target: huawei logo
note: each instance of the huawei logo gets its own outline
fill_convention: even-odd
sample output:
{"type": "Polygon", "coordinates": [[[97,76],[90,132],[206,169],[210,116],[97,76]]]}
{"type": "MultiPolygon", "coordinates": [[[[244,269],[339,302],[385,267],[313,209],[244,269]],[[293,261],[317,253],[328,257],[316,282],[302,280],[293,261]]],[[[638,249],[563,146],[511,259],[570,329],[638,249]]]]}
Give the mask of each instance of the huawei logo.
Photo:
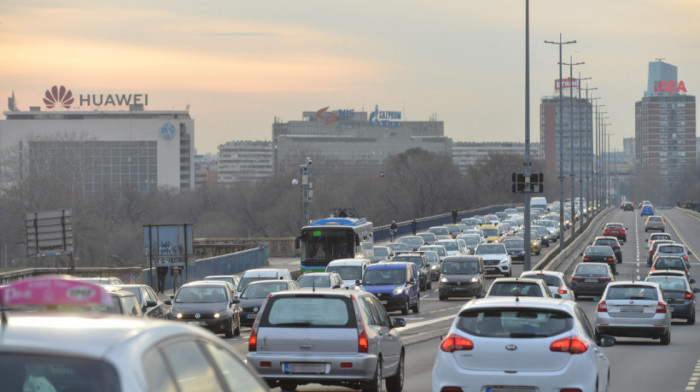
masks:
{"type": "Polygon", "coordinates": [[[43,101],[49,109],[62,106],[64,109],[69,109],[75,100],[71,91],[66,89],[65,86],[53,86],[50,90],[46,90],[45,95],[43,101]]]}

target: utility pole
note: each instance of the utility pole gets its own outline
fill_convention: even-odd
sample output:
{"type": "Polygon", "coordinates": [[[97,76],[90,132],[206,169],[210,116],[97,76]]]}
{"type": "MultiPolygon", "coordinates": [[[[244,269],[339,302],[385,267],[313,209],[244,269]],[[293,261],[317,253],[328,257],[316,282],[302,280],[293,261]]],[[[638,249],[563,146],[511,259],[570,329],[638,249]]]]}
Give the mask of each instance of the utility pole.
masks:
{"type": "Polygon", "coordinates": [[[563,65],[570,65],[570,76],[569,80],[570,94],[570,122],[569,127],[570,149],[570,166],[571,188],[571,235],[572,239],[576,237],[576,226],[575,203],[575,187],[574,152],[574,112],[573,89],[573,66],[586,64],[583,62],[573,63],[572,56],[570,56],[570,62],[563,65]]]}
{"type": "MultiPolygon", "coordinates": [[[[530,138],[530,91],[529,81],[530,77],[529,72],[529,0],[526,0],[525,19],[525,46],[526,50],[525,67],[525,177],[530,179],[531,173],[530,138]]],[[[525,209],[524,213],[525,231],[524,235],[525,249],[525,258],[523,268],[524,271],[529,271],[531,268],[531,248],[530,244],[531,238],[531,228],[530,215],[531,211],[530,202],[532,189],[529,181],[526,182],[525,197],[525,209]]]]}
{"type": "Polygon", "coordinates": [[[566,44],[572,44],[577,42],[573,41],[562,42],[562,37],[560,32],[560,37],[558,42],[550,41],[543,41],[546,43],[559,45],[559,107],[559,120],[558,124],[559,126],[558,130],[559,142],[559,171],[560,193],[560,200],[559,209],[560,221],[559,225],[561,239],[560,237],[559,244],[560,252],[563,252],[564,248],[564,239],[563,241],[565,231],[564,220],[564,186],[563,163],[563,109],[562,105],[563,101],[562,76],[562,46],[566,44]]]}
{"type": "MultiPolygon", "coordinates": [[[[302,226],[306,226],[310,223],[309,212],[309,204],[313,198],[313,187],[311,179],[311,165],[312,161],[310,157],[306,157],[306,164],[300,165],[300,173],[302,196],[303,222],[302,226]]],[[[292,184],[296,186],[300,183],[297,179],[293,179],[292,184]]]]}
{"type": "MultiPolygon", "coordinates": [[[[579,85],[579,95],[578,99],[579,107],[578,113],[579,123],[579,196],[579,209],[581,212],[581,224],[583,224],[584,214],[585,210],[586,222],[590,221],[588,214],[588,201],[586,198],[586,206],[584,211],[583,194],[583,166],[584,162],[583,147],[583,130],[581,110],[582,107],[581,102],[581,86],[579,85]]],[[[588,160],[590,156],[588,153],[588,137],[586,137],[586,159],[585,157],[586,167],[588,167],[588,160]]],[[[586,83],[586,98],[585,102],[588,103],[588,90],[595,90],[596,88],[589,89],[586,83]]],[[[588,80],[593,79],[590,77],[582,78],[579,72],[579,83],[584,80],[588,80]]],[[[588,113],[586,106],[586,113],[588,113]]],[[[586,124],[588,124],[587,120],[586,124]]]]}

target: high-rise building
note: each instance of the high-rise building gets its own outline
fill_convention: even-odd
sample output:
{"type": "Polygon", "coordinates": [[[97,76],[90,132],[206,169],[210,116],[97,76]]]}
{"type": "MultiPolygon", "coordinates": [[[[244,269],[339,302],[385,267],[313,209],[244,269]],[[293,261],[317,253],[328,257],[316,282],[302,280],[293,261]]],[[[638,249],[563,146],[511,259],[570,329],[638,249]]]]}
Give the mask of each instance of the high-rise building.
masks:
{"type": "MultiPolygon", "coordinates": [[[[650,92],[648,89],[643,98],[635,104],[635,166],[638,174],[664,179],[667,186],[682,185],[688,173],[695,170],[697,157],[696,140],[696,107],[695,96],[688,95],[686,87],[682,80],[672,79],[657,79],[653,81],[654,88],[650,92]]],[[[650,72],[649,79],[651,84],[653,78],[675,76],[675,66],[658,61],[650,63],[650,72]],[[662,63],[664,68],[673,72],[651,74],[652,65],[658,66],[662,63]]]]}
{"type": "Polygon", "coordinates": [[[563,98],[561,102],[558,95],[543,98],[540,105],[540,152],[544,159],[548,168],[554,168],[559,173],[560,156],[563,158],[563,172],[565,176],[571,175],[571,162],[573,156],[574,176],[579,176],[579,166],[583,165],[581,172],[585,173],[590,164],[589,160],[593,157],[593,141],[592,104],[586,99],[578,99],[578,83],[576,79],[573,84],[574,88],[574,99],[570,98],[568,91],[569,87],[564,86],[563,98]],[[560,118],[560,103],[562,112],[560,118]]]}
{"type": "MultiPolygon", "coordinates": [[[[525,155],[525,143],[513,142],[454,142],[452,148],[452,157],[454,164],[458,166],[463,172],[480,159],[485,157],[492,153],[507,153],[525,155]]],[[[530,143],[530,149],[531,159],[540,159],[540,145],[536,143],[530,143]]]]}
{"type": "Polygon", "coordinates": [[[677,81],[677,67],[662,61],[664,59],[657,59],[657,61],[649,62],[649,68],[647,88],[643,96],[653,95],[655,90],[658,90],[658,81],[677,81]]]}
{"type": "Polygon", "coordinates": [[[34,174],[69,173],[72,180],[86,192],[92,192],[129,186],[144,191],[165,187],[180,189],[194,189],[194,121],[187,110],[145,110],[148,100],[148,94],[74,94],[63,86],[55,86],[45,92],[43,100],[46,111],[40,106],[31,106],[29,111],[18,110],[14,95],[8,101],[8,111],[4,112],[6,119],[0,121],[0,151],[14,153],[17,161],[16,180],[34,174]]]}
{"type": "Polygon", "coordinates": [[[426,121],[407,121],[402,111],[380,111],[378,105],[372,112],[358,111],[351,109],[329,111],[328,107],[315,111],[303,111],[303,120],[299,121],[279,122],[276,118],[273,127],[272,140],[274,155],[275,171],[279,171],[284,167],[301,165],[305,157],[310,157],[316,162],[322,161],[323,165],[314,165],[314,171],[333,170],[379,170],[386,159],[392,155],[402,153],[409,149],[419,147],[428,151],[450,156],[452,140],[444,136],[444,122],[433,119],[426,121]]]}
{"type": "Polygon", "coordinates": [[[269,141],[232,141],[219,146],[218,169],[218,182],[223,183],[228,183],[240,181],[251,181],[270,176],[273,174],[273,154],[272,143],[269,141]]]}

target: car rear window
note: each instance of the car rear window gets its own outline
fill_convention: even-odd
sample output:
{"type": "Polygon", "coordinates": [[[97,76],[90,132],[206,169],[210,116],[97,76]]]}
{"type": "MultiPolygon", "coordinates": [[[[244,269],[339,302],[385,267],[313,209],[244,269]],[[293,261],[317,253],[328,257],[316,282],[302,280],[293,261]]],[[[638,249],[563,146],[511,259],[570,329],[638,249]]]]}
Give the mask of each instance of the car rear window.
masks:
{"type": "Polygon", "coordinates": [[[647,277],[646,281],[658,283],[661,286],[662,290],[668,290],[689,291],[689,287],[685,278],[663,277],[647,277]]]}
{"type": "Polygon", "coordinates": [[[0,381],[3,390],[14,391],[95,391],[116,392],[121,390],[119,378],[116,369],[109,364],[99,360],[65,357],[50,355],[11,353],[0,354],[0,381]]]}
{"type": "Polygon", "coordinates": [[[525,275],[521,275],[522,278],[533,279],[540,279],[544,281],[547,286],[554,286],[558,287],[561,286],[562,282],[560,278],[556,276],[543,274],[529,274],[525,275]]]}
{"type": "Polygon", "coordinates": [[[578,266],[575,271],[575,274],[583,274],[604,275],[608,276],[608,271],[606,266],[598,265],[587,265],[583,264],[578,266]]]}
{"type": "Polygon", "coordinates": [[[458,317],[456,327],[460,330],[469,334],[484,337],[507,338],[533,338],[554,336],[570,330],[573,326],[573,319],[571,315],[565,312],[547,309],[527,308],[499,308],[495,309],[473,309],[462,312],[458,317]]]}
{"type": "Polygon", "coordinates": [[[612,300],[621,299],[639,299],[658,300],[657,291],[654,287],[638,285],[620,285],[618,286],[612,286],[608,288],[606,299],[612,300]]]}
{"type": "Polygon", "coordinates": [[[586,255],[609,255],[612,253],[612,249],[610,247],[598,246],[596,247],[592,247],[587,249],[585,252],[586,255]]]}
{"type": "Polygon", "coordinates": [[[261,326],[270,327],[303,327],[344,328],[356,326],[354,311],[349,300],[345,298],[304,295],[273,298],[267,307],[265,314],[261,320],[261,326]]]}
{"type": "Polygon", "coordinates": [[[684,248],[681,246],[670,245],[666,245],[664,246],[659,246],[658,251],[658,253],[680,253],[684,252],[684,248]]]}
{"type": "Polygon", "coordinates": [[[329,265],[326,269],[327,272],[335,272],[339,274],[343,280],[357,280],[362,279],[362,266],[342,266],[338,265],[332,266],[329,265]]]}
{"type": "Polygon", "coordinates": [[[543,295],[539,285],[527,282],[494,282],[488,296],[519,296],[542,297],[543,295]]]}

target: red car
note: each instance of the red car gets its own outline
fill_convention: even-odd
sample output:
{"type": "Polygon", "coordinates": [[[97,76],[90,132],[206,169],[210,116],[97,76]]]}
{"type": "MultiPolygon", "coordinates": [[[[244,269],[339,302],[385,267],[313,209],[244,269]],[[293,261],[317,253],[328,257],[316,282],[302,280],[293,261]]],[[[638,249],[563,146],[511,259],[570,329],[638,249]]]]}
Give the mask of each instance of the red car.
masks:
{"type": "Polygon", "coordinates": [[[603,236],[610,236],[617,237],[621,241],[626,242],[627,235],[626,233],[626,229],[622,223],[607,223],[603,231],[603,236]]]}

